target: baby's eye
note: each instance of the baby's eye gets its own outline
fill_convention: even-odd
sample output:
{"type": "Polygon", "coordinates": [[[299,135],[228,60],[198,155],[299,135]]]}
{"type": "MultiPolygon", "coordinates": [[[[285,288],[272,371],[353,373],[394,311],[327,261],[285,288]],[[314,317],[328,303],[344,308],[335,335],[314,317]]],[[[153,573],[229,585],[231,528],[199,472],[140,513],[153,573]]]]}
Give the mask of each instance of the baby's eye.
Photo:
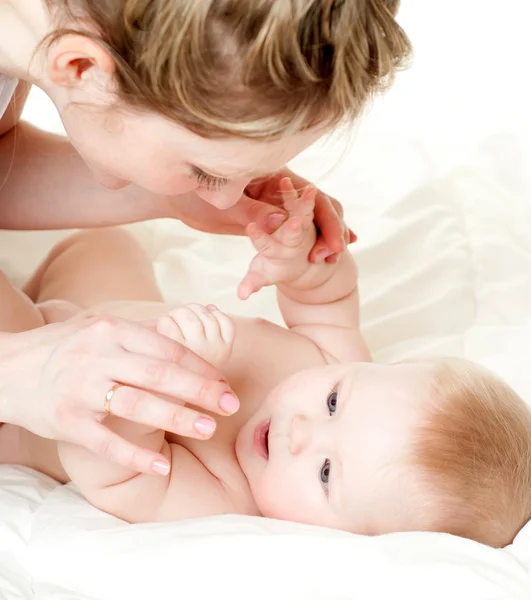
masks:
{"type": "Polygon", "coordinates": [[[328,410],[330,415],[332,415],[336,412],[337,406],[337,401],[338,393],[336,389],[333,389],[328,396],[326,401],[327,407],[328,410]]]}
{"type": "Polygon", "coordinates": [[[326,459],[321,467],[319,476],[320,478],[320,482],[324,489],[326,494],[328,491],[328,487],[331,467],[330,460],[326,459]]]}

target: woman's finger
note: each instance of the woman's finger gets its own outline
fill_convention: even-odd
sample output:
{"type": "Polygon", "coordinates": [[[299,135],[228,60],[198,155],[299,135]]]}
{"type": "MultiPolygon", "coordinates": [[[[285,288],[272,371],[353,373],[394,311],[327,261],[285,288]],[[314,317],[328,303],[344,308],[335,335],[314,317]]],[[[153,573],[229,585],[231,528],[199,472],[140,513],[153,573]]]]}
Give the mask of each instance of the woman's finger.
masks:
{"type": "Polygon", "coordinates": [[[144,390],[124,385],[120,385],[115,391],[108,405],[108,409],[112,415],[147,426],[171,432],[186,437],[204,439],[211,437],[215,430],[216,424],[213,418],[181,404],[159,397],[144,390]]]}
{"type": "MultiPolygon", "coordinates": [[[[239,407],[239,402],[221,376],[216,380],[207,379],[189,369],[186,358],[192,356],[192,352],[185,348],[180,365],[150,357],[123,351],[107,363],[106,368],[107,377],[112,381],[118,382],[156,394],[176,399],[215,413],[227,415],[236,412],[239,407]]],[[[173,430],[170,422],[160,426],[167,430],[173,430]]]]}
{"type": "Polygon", "coordinates": [[[336,209],[330,198],[323,193],[319,193],[315,201],[314,218],[316,225],[321,233],[322,243],[316,246],[311,252],[310,259],[313,263],[317,259],[317,255],[322,248],[327,248],[333,253],[340,253],[344,250],[343,229],[343,223],[342,218],[336,209]]]}
{"type": "Polygon", "coordinates": [[[216,368],[181,344],[149,328],[136,323],[122,322],[120,326],[118,337],[121,347],[131,353],[153,358],[166,363],[178,365],[205,379],[216,381],[223,377],[222,373],[216,368]]]}
{"type": "Polygon", "coordinates": [[[170,469],[170,465],[166,457],[161,454],[135,445],[116,434],[103,425],[94,421],[86,420],[80,429],[73,443],[84,446],[95,454],[111,462],[116,463],[132,471],[150,474],[168,475],[170,469]]]}

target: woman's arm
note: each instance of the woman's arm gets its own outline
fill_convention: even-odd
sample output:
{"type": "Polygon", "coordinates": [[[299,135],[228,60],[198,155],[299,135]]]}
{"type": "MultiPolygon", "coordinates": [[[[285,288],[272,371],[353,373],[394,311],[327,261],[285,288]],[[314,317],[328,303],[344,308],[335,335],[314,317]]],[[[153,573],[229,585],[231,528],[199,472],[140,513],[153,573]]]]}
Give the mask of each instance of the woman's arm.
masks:
{"type": "Polygon", "coordinates": [[[0,228],[18,230],[64,229],[98,227],[170,216],[178,217],[178,204],[176,200],[170,205],[169,198],[154,195],[134,186],[115,191],[105,189],[98,184],[81,158],[66,138],[48,133],[21,122],[0,139],[0,228]]]}

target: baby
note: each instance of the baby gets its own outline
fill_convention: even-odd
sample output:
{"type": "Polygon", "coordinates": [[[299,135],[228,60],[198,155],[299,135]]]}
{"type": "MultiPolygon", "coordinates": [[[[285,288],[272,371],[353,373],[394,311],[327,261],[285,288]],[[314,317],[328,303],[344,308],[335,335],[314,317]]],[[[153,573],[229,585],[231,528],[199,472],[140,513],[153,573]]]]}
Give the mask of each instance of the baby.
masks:
{"type": "Polygon", "coordinates": [[[497,547],[508,544],[531,516],[531,411],[507,385],[490,373],[460,359],[420,360],[388,365],[372,363],[359,326],[359,305],[356,264],[348,252],[335,263],[310,264],[307,257],[317,235],[313,222],[314,190],[298,194],[287,179],[281,185],[290,218],[271,236],[251,225],[247,233],[258,252],[238,290],[243,300],[264,286],[275,285],[286,328],[262,320],[229,317],[213,306],[192,305],[174,309],[165,306],[153,278],[150,262],[135,242],[121,230],[107,230],[79,234],[58,245],[26,289],[38,307],[11,288],[12,310],[3,327],[34,327],[80,313],[121,315],[154,324],[160,332],[180,342],[221,369],[241,402],[241,409],[231,417],[219,419],[214,437],[206,441],[184,438],[112,416],[127,394],[142,392],[119,386],[109,404],[105,425],[134,443],[164,454],[172,466],[167,477],[148,476],[111,464],[80,447],[45,440],[12,425],[0,427],[0,460],[36,468],[62,482],[73,481],[91,504],[128,522],[167,521],[229,513],[267,516],[372,535],[413,530],[448,532],[497,547]]]}

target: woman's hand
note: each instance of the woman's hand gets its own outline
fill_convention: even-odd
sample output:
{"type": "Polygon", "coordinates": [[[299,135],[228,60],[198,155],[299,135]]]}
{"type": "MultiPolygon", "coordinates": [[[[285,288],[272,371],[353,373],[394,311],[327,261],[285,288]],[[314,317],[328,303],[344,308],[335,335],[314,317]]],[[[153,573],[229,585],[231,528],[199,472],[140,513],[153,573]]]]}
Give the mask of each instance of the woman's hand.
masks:
{"type": "MultiPolygon", "coordinates": [[[[353,243],[357,239],[355,235],[346,225],[343,221],[343,209],[340,203],[323,192],[318,190],[315,198],[314,221],[318,234],[316,242],[309,255],[310,262],[336,262],[338,254],[342,253],[348,244],[353,243]]],[[[286,177],[290,179],[295,189],[299,193],[311,185],[303,178],[298,176],[288,169],[284,168],[269,178],[263,178],[249,185],[246,192],[249,197],[267,205],[284,208],[281,183],[286,177]]],[[[248,222],[254,221],[268,233],[273,233],[282,221],[278,221],[272,226],[265,221],[258,219],[252,219],[248,222]]],[[[264,209],[260,211],[258,207],[249,205],[247,209],[252,217],[252,210],[260,216],[264,209]]],[[[245,201],[241,200],[239,204],[245,201]]]]}
{"type": "Polygon", "coordinates": [[[115,384],[119,383],[107,406],[112,415],[185,436],[206,439],[214,432],[215,424],[213,418],[181,405],[185,402],[224,415],[235,413],[240,405],[219,371],[180,344],[144,326],[113,317],[76,317],[65,322],[52,324],[25,333],[0,333],[0,420],[21,426],[43,437],[76,443],[110,460],[136,471],[166,474],[169,466],[165,456],[135,446],[108,430],[102,423],[106,415],[106,396],[115,384]]]}
{"type": "MultiPolygon", "coordinates": [[[[233,207],[223,210],[218,209],[198,197],[188,200],[184,203],[175,199],[171,214],[191,227],[203,231],[222,234],[245,235],[247,226],[251,223],[256,223],[259,228],[271,235],[289,216],[283,205],[283,198],[279,182],[286,177],[290,178],[295,188],[300,191],[310,185],[308,181],[294,174],[286,168],[268,178],[262,178],[250,184],[241,199],[233,207]]],[[[357,236],[343,223],[343,208],[339,202],[319,190],[316,197],[314,221],[318,232],[318,237],[310,255],[310,262],[336,262],[338,254],[344,251],[346,245],[355,241],[357,236]]]]}

